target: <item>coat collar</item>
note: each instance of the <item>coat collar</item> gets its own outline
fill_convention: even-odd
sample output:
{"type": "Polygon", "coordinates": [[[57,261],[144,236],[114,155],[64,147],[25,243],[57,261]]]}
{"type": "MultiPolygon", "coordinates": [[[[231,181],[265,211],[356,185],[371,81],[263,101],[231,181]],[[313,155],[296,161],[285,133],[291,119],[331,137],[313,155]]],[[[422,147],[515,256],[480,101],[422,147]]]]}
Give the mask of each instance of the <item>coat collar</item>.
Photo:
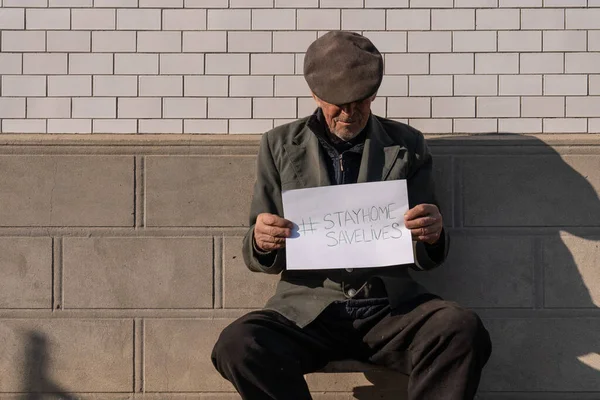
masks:
{"type": "MultiPolygon", "coordinates": [[[[331,184],[323,156],[321,146],[315,132],[315,123],[319,123],[313,113],[295,136],[291,144],[284,146],[285,151],[300,183],[304,187],[327,186],[331,184]]],[[[368,129],[358,177],[358,183],[385,180],[397,159],[401,146],[393,142],[377,118],[371,114],[367,129],[368,129]]]]}

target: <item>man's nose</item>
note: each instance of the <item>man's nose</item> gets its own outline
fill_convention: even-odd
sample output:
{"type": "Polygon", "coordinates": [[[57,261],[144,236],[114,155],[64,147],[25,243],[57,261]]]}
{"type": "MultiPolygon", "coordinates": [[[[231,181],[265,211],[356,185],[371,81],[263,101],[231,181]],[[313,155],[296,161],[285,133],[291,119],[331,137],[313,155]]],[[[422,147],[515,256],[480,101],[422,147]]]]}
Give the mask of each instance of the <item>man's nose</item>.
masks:
{"type": "Polygon", "coordinates": [[[340,107],[344,113],[351,116],[354,112],[356,108],[357,105],[356,102],[351,102],[353,103],[349,103],[341,105],[340,107]]]}

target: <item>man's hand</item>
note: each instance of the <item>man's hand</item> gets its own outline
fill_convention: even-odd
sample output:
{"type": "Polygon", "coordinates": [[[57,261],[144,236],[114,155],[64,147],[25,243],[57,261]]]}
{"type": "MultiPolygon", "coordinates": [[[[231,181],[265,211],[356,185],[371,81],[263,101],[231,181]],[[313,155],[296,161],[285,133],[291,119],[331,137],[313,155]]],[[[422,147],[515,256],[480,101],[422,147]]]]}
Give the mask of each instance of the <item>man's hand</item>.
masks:
{"type": "Polygon", "coordinates": [[[274,214],[262,213],[258,215],[254,229],[254,239],[258,248],[263,251],[270,251],[280,249],[285,247],[285,238],[291,237],[291,231],[293,226],[292,222],[274,214]]]}
{"type": "Polygon", "coordinates": [[[419,204],[405,213],[405,225],[411,232],[413,239],[430,244],[436,243],[439,239],[442,231],[443,225],[442,217],[437,206],[433,204],[419,204]]]}

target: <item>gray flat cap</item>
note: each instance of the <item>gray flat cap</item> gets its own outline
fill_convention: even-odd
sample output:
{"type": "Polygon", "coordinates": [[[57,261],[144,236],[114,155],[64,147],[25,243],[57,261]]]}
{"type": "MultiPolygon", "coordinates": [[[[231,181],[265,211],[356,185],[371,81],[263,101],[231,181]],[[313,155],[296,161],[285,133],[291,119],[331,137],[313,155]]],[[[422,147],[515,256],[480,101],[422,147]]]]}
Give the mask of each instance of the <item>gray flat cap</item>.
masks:
{"type": "Polygon", "coordinates": [[[304,63],[304,75],[309,87],[317,97],[329,103],[339,105],[362,100],[376,93],[381,83],[383,75],[383,59],[381,54],[369,39],[356,33],[345,31],[332,31],[319,38],[310,45],[306,53],[304,63]]]}

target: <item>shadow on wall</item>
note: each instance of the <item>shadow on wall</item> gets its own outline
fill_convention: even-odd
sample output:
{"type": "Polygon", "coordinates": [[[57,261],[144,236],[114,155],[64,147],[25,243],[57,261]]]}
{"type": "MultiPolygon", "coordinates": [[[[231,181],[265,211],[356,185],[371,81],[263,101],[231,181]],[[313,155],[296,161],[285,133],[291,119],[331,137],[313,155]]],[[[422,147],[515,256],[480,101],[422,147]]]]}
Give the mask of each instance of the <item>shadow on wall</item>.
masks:
{"type": "Polygon", "coordinates": [[[437,171],[441,195],[447,202],[441,208],[454,219],[451,251],[446,264],[435,271],[412,274],[431,291],[470,308],[479,309],[492,336],[494,351],[484,373],[481,387],[482,391],[539,391],[600,392],[600,319],[594,311],[600,304],[600,202],[597,193],[600,189],[600,146],[562,147],[562,155],[539,139],[515,134],[449,138],[430,141],[435,160],[442,158],[441,169],[452,168],[455,176],[444,170],[437,171]]]}
{"type": "Polygon", "coordinates": [[[56,385],[48,378],[49,368],[49,358],[48,339],[42,334],[35,331],[31,331],[27,333],[27,338],[24,361],[24,369],[25,373],[23,387],[24,394],[21,400],[46,400],[50,399],[65,400],[77,400],[77,398],[66,394],[64,389],[56,385]]]}

